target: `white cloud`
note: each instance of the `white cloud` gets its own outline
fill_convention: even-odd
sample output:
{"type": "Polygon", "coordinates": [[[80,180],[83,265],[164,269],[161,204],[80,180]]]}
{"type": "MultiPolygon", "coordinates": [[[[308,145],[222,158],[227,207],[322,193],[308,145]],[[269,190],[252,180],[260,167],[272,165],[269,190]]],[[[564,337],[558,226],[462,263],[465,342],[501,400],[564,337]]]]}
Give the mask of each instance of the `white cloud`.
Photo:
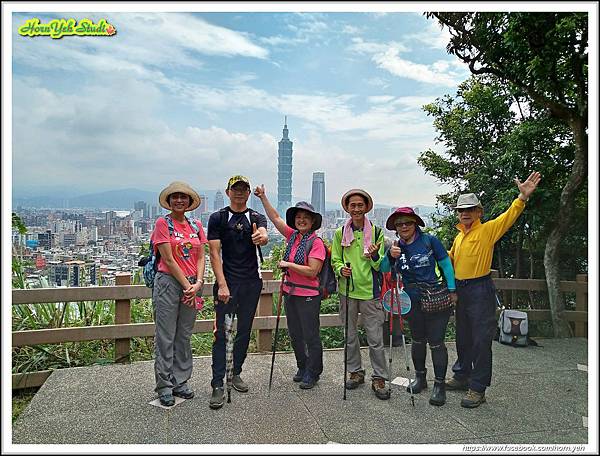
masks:
{"type": "Polygon", "coordinates": [[[410,49],[402,43],[394,41],[385,43],[366,41],[359,37],[355,37],[347,50],[351,52],[366,55],[370,55],[372,60],[377,66],[393,75],[433,85],[440,85],[450,87],[454,87],[467,76],[466,66],[456,60],[439,60],[429,64],[416,63],[400,57],[400,53],[407,53],[410,49]]]}
{"type": "MultiPolygon", "coordinates": [[[[117,29],[117,34],[111,37],[91,40],[71,39],[51,40],[16,37],[13,48],[13,57],[15,62],[34,67],[47,68],[50,61],[54,67],[78,71],[100,70],[105,71],[128,71],[149,78],[156,76],[156,66],[201,68],[202,64],[201,55],[210,56],[242,56],[260,59],[267,59],[269,50],[252,43],[246,34],[210,24],[202,19],[190,14],[176,13],[116,13],[109,18],[117,29]]],[[[24,22],[27,16],[16,14],[12,21],[15,27],[24,22]]],[[[89,14],[92,19],[97,15],[89,14]]],[[[83,13],[76,16],[83,17],[83,13]]]]}
{"type": "Polygon", "coordinates": [[[13,150],[16,165],[13,170],[13,182],[17,187],[34,186],[47,182],[50,175],[54,180],[82,189],[137,187],[152,188],[160,182],[178,179],[185,180],[201,188],[222,188],[229,173],[240,172],[264,181],[272,180],[272,165],[276,157],[276,139],[270,135],[259,132],[251,134],[233,132],[214,126],[203,128],[191,125],[181,130],[176,130],[154,117],[164,102],[163,96],[154,86],[121,80],[119,85],[108,87],[94,86],[79,94],[61,95],[30,83],[34,81],[15,81],[15,96],[13,150]],[[37,102],[31,106],[24,101],[30,97],[37,102]],[[121,92],[121,97],[115,96],[115,92],[121,92]],[[95,100],[85,104],[86,99],[95,100]],[[34,129],[37,135],[29,134],[34,129]]]}
{"type": "MultiPolygon", "coordinates": [[[[136,187],[147,188],[157,175],[165,181],[179,179],[197,182],[200,188],[222,188],[227,173],[239,172],[249,175],[253,181],[276,187],[277,138],[260,131],[232,131],[226,122],[230,114],[242,113],[259,119],[265,114],[289,115],[296,119],[299,137],[294,146],[295,156],[294,187],[310,189],[311,168],[326,163],[326,172],[345,186],[353,185],[353,171],[364,171],[364,186],[371,185],[378,198],[393,203],[393,193],[385,188],[402,172],[417,174],[416,155],[430,146],[433,136],[431,123],[420,107],[434,98],[416,95],[401,96],[378,89],[364,98],[351,91],[290,89],[283,93],[272,92],[263,84],[263,58],[249,47],[240,57],[251,57],[262,66],[232,65],[218,68],[214,79],[208,74],[228,60],[230,45],[222,45],[218,60],[204,59],[203,46],[220,36],[226,41],[230,36],[218,27],[208,27],[206,44],[197,36],[188,43],[175,40],[173,24],[183,26],[189,18],[202,29],[204,21],[189,15],[177,14],[171,25],[165,25],[166,15],[117,15],[114,20],[120,39],[16,41],[13,49],[18,71],[14,73],[14,155],[14,183],[21,186],[48,180],[49,176],[83,189],[136,187]],[[190,106],[176,116],[162,108],[166,105],[180,107],[190,106]],[[197,69],[209,83],[199,83],[192,74],[197,69]],[[147,30],[163,30],[165,43],[147,30]],[[55,72],[40,72],[36,69],[46,66],[51,61],[55,72]],[[66,75],[61,86],[52,82],[56,75],[66,75]],[[35,65],[37,78],[24,76],[35,65]]],[[[391,52],[396,59],[405,49],[401,43],[382,44],[357,38],[352,41],[354,56],[366,55],[373,59],[391,52]]],[[[303,17],[294,40],[312,30],[311,40],[325,33],[321,17],[303,17]]],[[[386,89],[390,84],[393,72],[365,79],[360,82],[386,89]]],[[[455,66],[439,64],[428,69],[433,73],[453,70],[455,66]]],[[[233,32],[240,43],[252,43],[244,33],[233,32]]],[[[424,191],[425,202],[434,200],[424,191]]],[[[331,26],[339,31],[343,28],[338,23],[331,26]]],[[[328,190],[340,191],[337,185],[328,190]]]]}
{"type": "Polygon", "coordinates": [[[374,78],[369,78],[364,81],[366,84],[383,89],[387,89],[390,85],[390,81],[386,79],[379,77],[372,77],[374,78]]]}
{"type": "Polygon", "coordinates": [[[441,28],[437,20],[431,19],[427,21],[427,25],[423,31],[419,33],[409,35],[406,37],[408,41],[417,41],[424,44],[433,49],[441,49],[445,50],[450,40],[451,36],[447,27],[441,28]]]}
{"type": "Polygon", "coordinates": [[[341,33],[353,35],[361,34],[363,30],[361,28],[351,25],[347,24],[342,27],[341,33]]]}
{"type": "Polygon", "coordinates": [[[276,47],[281,46],[297,45],[298,44],[305,43],[308,41],[308,37],[300,38],[290,37],[279,35],[275,36],[261,37],[258,40],[265,44],[276,47]]]}
{"type": "Polygon", "coordinates": [[[379,104],[391,102],[396,97],[392,96],[389,96],[386,95],[382,96],[373,96],[367,97],[367,101],[374,104],[379,104]]]}
{"type": "Polygon", "coordinates": [[[392,49],[396,50],[400,52],[408,50],[403,44],[397,42],[383,43],[368,42],[359,37],[356,37],[352,39],[353,44],[348,47],[348,50],[354,52],[361,54],[377,54],[384,53],[392,49]]]}
{"type": "Polygon", "coordinates": [[[348,189],[360,186],[370,193],[376,204],[386,204],[392,206],[427,204],[435,203],[435,195],[439,190],[438,184],[433,177],[426,175],[416,162],[418,151],[400,146],[395,147],[395,152],[387,153],[366,146],[350,151],[343,146],[332,144],[318,132],[314,132],[303,140],[294,143],[294,157],[302,157],[301,161],[295,158],[293,172],[293,196],[310,198],[312,173],[316,171],[325,172],[326,201],[338,202],[342,193],[348,189]],[[314,167],[318,162],[320,166],[314,167]],[[327,160],[323,161],[325,155],[327,160]],[[369,161],[364,159],[370,157],[369,161]]]}
{"type": "Polygon", "coordinates": [[[387,52],[375,54],[372,59],[379,67],[397,76],[431,84],[441,85],[449,87],[455,87],[464,78],[462,74],[454,71],[449,71],[439,70],[444,66],[444,62],[435,62],[430,65],[416,63],[399,57],[397,49],[391,48],[386,51],[387,52]]]}

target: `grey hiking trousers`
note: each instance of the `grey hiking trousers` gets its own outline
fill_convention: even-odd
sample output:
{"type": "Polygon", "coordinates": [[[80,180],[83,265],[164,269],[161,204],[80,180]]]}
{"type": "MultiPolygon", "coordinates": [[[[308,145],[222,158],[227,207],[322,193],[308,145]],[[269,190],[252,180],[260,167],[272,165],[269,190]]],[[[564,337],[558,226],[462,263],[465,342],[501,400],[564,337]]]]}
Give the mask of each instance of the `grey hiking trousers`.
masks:
{"type": "Polygon", "coordinates": [[[180,284],[173,276],[161,272],[157,272],[154,283],[152,301],[154,310],[155,330],[155,362],[154,366],[156,386],[155,391],[159,394],[171,391],[188,381],[192,373],[193,363],[191,345],[190,341],[197,313],[197,309],[184,305],[181,301],[183,290],[180,284]]]}
{"type": "Polygon", "coordinates": [[[381,301],[377,300],[364,300],[349,298],[340,294],[340,318],[345,325],[345,314],[346,298],[348,301],[349,307],[347,355],[348,369],[348,373],[357,372],[362,370],[361,354],[357,328],[359,311],[362,316],[362,325],[366,332],[369,349],[369,354],[371,365],[373,369],[372,378],[382,378],[387,380],[387,372],[385,354],[385,347],[383,343],[383,323],[385,319],[385,315],[381,301]]]}

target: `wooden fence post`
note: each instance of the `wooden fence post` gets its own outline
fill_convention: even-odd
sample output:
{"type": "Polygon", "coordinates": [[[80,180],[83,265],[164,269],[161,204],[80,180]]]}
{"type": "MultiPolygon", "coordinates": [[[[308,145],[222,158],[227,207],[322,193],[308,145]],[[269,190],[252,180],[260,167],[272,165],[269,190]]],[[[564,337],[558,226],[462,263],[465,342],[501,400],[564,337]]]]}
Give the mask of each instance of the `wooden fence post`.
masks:
{"type": "MultiPolygon", "coordinates": [[[[131,323],[131,303],[129,299],[115,300],[115,325],[131,323]]],[[[124,338],[122,339],[115,339],[115,362],[120,363],[126,363],[130,362],[130,338],[124,338]]],[[[120,286],[127,285],[131,285],[131,273],[127,272],[123,273],[117,273],[115,280],[115,285],[120,286]]]]}
{"type": "MultiPolygon", "coordinates": [[[[257,316],[273,316],[273,294],[261,294],[258,305],[257,312],[257,316]]],[[[272,330],[258,330],[257,345],[257,350],[260,352],[267,352],[271,351],[272,345],[272,330]]],[[[268,270],[261,271],[263,283],[263,289],[264,291],[266,282],[273,280],[273,271],[268,270]]]]}
{"type": "MultiPolygon", "coordinates": [[[[588,311],[588,301],[587,286],[588,278],[587,274],[576,274],[576,283],[579,285],[576,292],[576,311],[588,311]]],[[[575,322],[575,326],[574,337],[588,337],[588,322],[575,322]]]]}

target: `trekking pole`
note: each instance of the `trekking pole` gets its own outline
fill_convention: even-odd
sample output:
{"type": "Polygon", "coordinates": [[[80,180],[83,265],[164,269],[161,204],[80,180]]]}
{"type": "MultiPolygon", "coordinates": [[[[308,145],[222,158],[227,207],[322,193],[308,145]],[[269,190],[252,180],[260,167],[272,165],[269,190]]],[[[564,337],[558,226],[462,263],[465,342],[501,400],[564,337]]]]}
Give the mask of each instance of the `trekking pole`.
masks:
{"type": "Polygon", "coordinates": [[[392,397],[391,396],[392,369],[392,356],[393,334],[393,304],[394,302],[393,299],[390,305],[389,316],[389,357],[388,380],[389,381],[388,388],[388,396],[392,397]]]}
{"type": "Polygon", "coordinates": [[[271,367],[269,381],[268,389],[269,395],[271,390],[272,382],[274,367],[275,356],[276,346],[278,335],[281,311],[281,306],[283,291],[283,285],[285,277],[285,272],[287,271],[282,271],[282,275],[277,306],[277,315],[275,332],[273,340],[272,349],[272,354],[271,367]]]}
{"type": "Polygon", "coordinates": [[[411,395],[411,402],[414,408],[414,405],[415,407],[413,389],[410,377],[410,370],[409,366],[408,355],[406,345],[406,341],[404,333],[403,326],[402,317],[400,317],[400,325],[405,356],[405,359],[407,374],[409,382],[409,388],[411,395]]]}
{"type": "MultiPolygon", "coordinates": [[[[347,361],[347,355],[348,333],[348,317],[349,313],[348,309],[349,305],[348,300],[350,276],[346,280],[346,298],[345,315],[344,338],[344,375],[343,388],[344,386],[343,400],[346,400],[346,383],[347,361]]],[[[347,261],[346,266],[347,268],[351,268],[351,264],[347,261]]]]}
{"type": "Polygon", "coordinates": [[[400,330],[401,331],[403,347],[404,347],[405,361],[407,373],[409,384],[408,386],[411,394],[411,402],[414,408],[414,396],[413,387],[411,386],[410,371],[406,341],[403,327],[403,323],[401,307],[401,300],[407,299],[410,304],[410,299],[404,289],[402,276],[394,267],[394,271],[397,278],[394,289],[399,306],[400,330]],[[402,283],[400,290],[399,292],[398,288],[398,280],[402,283]]]}

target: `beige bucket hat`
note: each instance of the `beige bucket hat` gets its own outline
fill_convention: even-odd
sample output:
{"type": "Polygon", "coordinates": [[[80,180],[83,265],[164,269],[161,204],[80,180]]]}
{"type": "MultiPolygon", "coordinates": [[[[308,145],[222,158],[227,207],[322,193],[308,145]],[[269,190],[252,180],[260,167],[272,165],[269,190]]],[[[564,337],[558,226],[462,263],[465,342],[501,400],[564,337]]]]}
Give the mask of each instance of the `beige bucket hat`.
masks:
{"type": "Polygon", "coordinates": [[[171,183],[166,188],[162,190],[159,196],[159,204],[164,208],[171,210],[168,200],[169,196],[174,193],[180,192],[188,195],[191,199],[191,205],[184,211],[192,211],[198,207],[201,203],[201,199],[198,193],[191,188],[187,183],[180,181],[175,181],[171,183]]]}
{"type": "Polygon", "coordinates": [[[371,211],[373,207],[373,201],[369,193],[364,190],[360,189],[351,189],[342,196],[341,203],[342,207],[347,213],[348,211],[347,207],[349,198],[354,195],[360,195],[367,199],[367,208],[364,213],[367,213],[371,211]]]}
{"type": "Polygon", "coordinates": [[[477,196],[473,193],[468,193],[459,195],[456,205],[453,209],[462,209],[474,207],[478,207],[483,209],[483,207],[477,196]]]}

